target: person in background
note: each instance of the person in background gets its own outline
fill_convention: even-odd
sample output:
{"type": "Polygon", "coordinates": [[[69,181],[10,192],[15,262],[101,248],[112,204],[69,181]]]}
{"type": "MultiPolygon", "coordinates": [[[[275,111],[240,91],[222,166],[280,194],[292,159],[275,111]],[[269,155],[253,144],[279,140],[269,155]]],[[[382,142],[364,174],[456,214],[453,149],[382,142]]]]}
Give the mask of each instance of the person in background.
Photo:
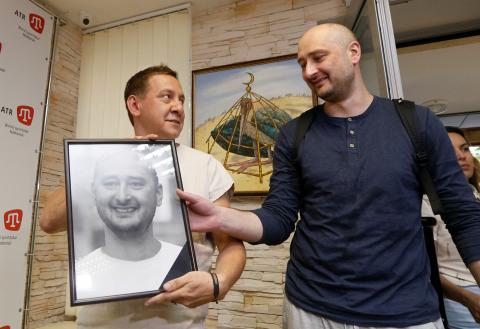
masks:
{"type": "MultiPolygon", "coordinates": [[[[139,299],[83,306],[77,319],[77,327],[81,329],[138,329],[151,328],[174,329],[203,329],[208,309],[207,303],[222,299],[240,276],[245,264],[245,249],[242,242],[220,232],[209,232],[205,234],[194,233],[193,239],[199,271],[190,272],[183,276],[163,284],[164,292],[147,300],[139,299]],[[209,273],[215,246],[219,251],[216,260],[215,273],[209,273]]],[[[183,105],[185,97],[175,71],[164,65],[160,65],[147,68],[133,75],[126,84],[124,95],[127,112],[137,138],[160,139],[176,139],[183,129],[185,115],[183,105]]],[[[233,181],[221,164],[211,156],[183,145],[177,144],[177,151],[184,189],[201,195],[218,206],[229,207],[229,198],[233,188],[233,181]]],[[[67,220],[65,189],[59,189],[50,196],[40,216],[40,226],[47,234],[66,230],[67,220]]]]}
{"type": "MultiPolygon", "coordinates": [[[[440,216],[435,216],[437,220],[437,224],[434,228],[435,245],[442,289],[444,294],[444,302],[447,318],[450,328],[455,329],[463,329],[480,328],[480,288],[463,261],[447,228],[447,225],[441,220],[440,216]]],[[[475,199],[480,202],[479,183],[478,161],[472,154],[469,147],[470,145],[461,129],[456,127],[447,126],[446,128],[457,158],[458,163],[462,170],[472,190],[472,194],[475,199]]],[[[424,197],[424,202],[422,206],[422,215],[429,217],[434,216],[429,203],[428,198],[424,197]]]]}

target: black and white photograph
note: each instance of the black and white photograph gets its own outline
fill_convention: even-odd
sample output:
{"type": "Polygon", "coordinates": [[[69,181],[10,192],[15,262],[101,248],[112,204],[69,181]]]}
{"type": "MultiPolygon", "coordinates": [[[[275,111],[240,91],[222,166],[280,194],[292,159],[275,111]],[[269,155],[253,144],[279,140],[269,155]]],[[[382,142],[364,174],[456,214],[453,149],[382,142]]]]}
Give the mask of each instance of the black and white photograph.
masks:
{"type": "Polygon", "coordinates": [[[196,269],[196,262],[189,229],[186,208],[176,195],[176,188],[182,188],[181,179],[173,141],[103,140],[65,140],[65,147],[70,273],[72,305],[148,296],[160,293],[164,282],[196,269]]]}

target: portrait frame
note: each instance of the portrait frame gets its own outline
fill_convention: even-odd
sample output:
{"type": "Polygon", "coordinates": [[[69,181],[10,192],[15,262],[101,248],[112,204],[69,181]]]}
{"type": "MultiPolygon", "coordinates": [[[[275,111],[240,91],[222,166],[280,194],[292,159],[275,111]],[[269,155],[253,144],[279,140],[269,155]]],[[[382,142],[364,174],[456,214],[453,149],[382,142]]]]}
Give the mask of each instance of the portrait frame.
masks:
{"type": "Polygon", "coordinates": [[[194,148],[209,154],[219,161],[234,179],[236,196],[263,196],[268,192],[270,176],[273,170],[272,163],[276,134],[282,125],[318,104],[318,99],[310,87],[304,82],[296,54],[293,54],[197,70],[192,72],[192,144],[194,148]]]}
{"type": "Polygon", "coordinates": [[[185,202],[176,196],[176,189],[183,189],[175,142],[170,140],[94,139],[65,139],[64,143],[67,213],[67,228],[69,263],[70,297],[72,306],[115,301],[152,296],[162,292],[164,283],[198,269],[188,217],[188,213],[185,202]]]}

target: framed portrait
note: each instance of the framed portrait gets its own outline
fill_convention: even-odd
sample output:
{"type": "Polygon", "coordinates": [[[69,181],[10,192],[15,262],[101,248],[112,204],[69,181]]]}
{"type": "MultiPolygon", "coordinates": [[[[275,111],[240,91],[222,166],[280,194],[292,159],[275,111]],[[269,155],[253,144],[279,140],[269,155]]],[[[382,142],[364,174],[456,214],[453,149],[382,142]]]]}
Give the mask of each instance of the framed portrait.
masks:
{"type": "Polygon", "coordinates": [[[272,160],[275,144],[275,138],[282,125],[317,104],[317,99],[303,79],[295,54],[273,58],[193,71],[192,105],[193,121],[193,144],[195,148],[210,154],[222,163],[235,180],[235,195],[264,195],[268,191],[270,176],[272,172],[272,160]]]}
{"type": "Polygon", "coordinates": [[[71,305],[79,305],[151,296],[161,292],[164,283],[197,268],[186,206],[176,195],[176,188],[183,189],[174,140],[80,140],[64,140],[69,258],[70,289],[71,305]]]}

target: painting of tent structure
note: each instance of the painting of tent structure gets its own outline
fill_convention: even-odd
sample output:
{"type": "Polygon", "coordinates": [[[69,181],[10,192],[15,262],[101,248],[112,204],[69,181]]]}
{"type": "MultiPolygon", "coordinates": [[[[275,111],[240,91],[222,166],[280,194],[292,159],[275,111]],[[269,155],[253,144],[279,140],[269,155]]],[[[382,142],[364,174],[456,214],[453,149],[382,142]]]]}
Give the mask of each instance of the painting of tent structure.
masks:
{"type": "Polygon", "coordinates": [[[312,107],[312,92],[301,77],[301,71],[295,56],[285,56],[265,61],[259,61],[198,71],[193,71],[193,115],[194,147],[212,155],[224,165],[235,180],[235,194],[240,195],[259,195],[267,192],[272,171],[272,160],[275,149],[275,139],[280,127],[306,110],[312,107]]]}

